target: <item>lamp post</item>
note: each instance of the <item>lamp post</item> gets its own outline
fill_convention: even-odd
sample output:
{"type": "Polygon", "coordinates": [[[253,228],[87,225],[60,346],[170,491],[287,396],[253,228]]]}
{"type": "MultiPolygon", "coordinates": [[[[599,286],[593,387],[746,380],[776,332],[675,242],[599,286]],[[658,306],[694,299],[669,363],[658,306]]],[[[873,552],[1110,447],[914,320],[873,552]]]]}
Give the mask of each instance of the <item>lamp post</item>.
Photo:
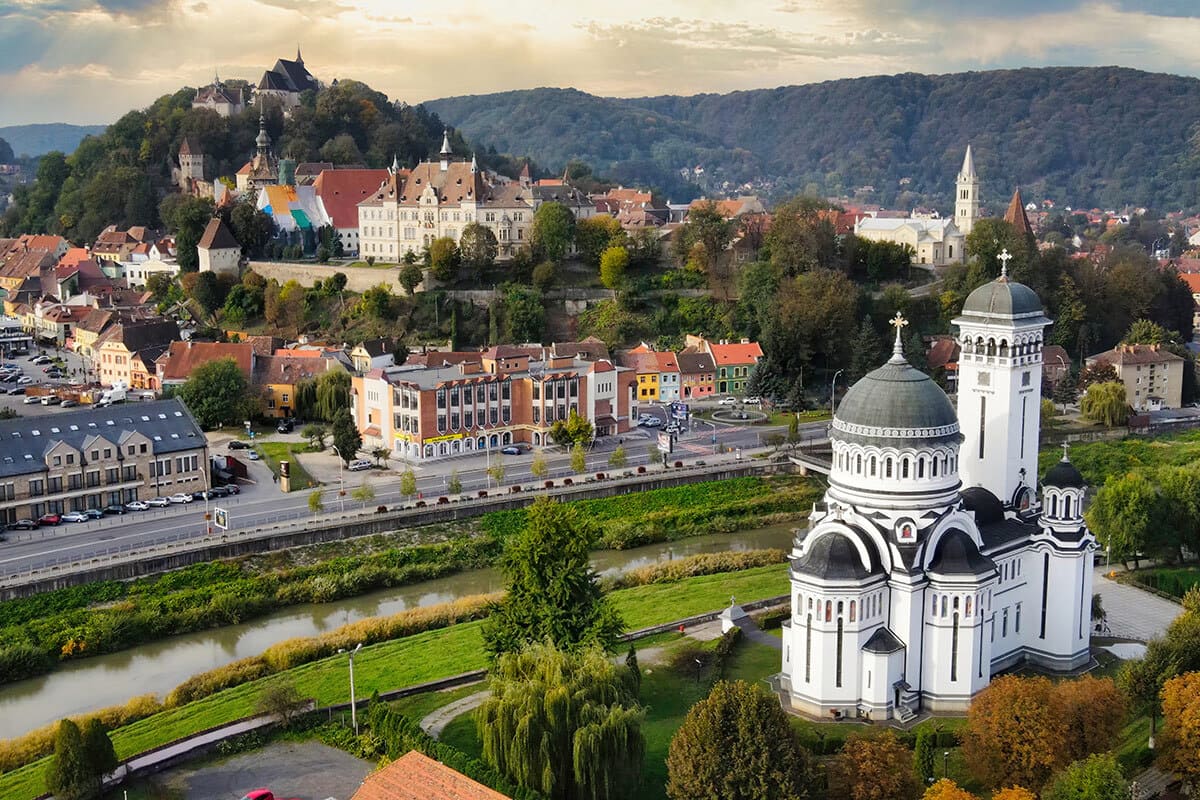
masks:
{"type": "Polygon", "coordinates": [[[948,759],[950,754],[947,749],[943,754],[943,778],[948,778],[948,759]]]}
{"type": "Polygon", "coordinates": [[[356,712],[354,677],[354,655],[363,647],[361,642],[353,650],[348,651],[343,648],[338,650],[339,654],[348,652],[349,668],[350,694],[350,703],[352,715],[352,724],[355,735],[358,736],[358,730],[356,712]]]}
{"type": "Polygon", "coordinates": [[[835,374],[831,383],[831,415],[835,414],[835,400],[836,382],[838,378],[844,370],[839,369],[835,374]]]}
{"type": "Polygon", "coordinates": [[[331,445],[332,450],[338,455],[339,475],[339,511],[344,513],[344,498],[345,494],[344,487],[344,479],[343,474],[344,460],[336,445],[331,445]]]}
{"type": "MultiPolygon", "coordinates": [[[[1065,376],[1069,376],[1070,369],[1064,358],[1061,354],[1055,354],[1063,370],[1063,374],[1059,376],[1059,381],[1063,380],[1065,376]]],[[[1066,410],[1065,408],[1066,404],[1063,402],[1063,413],[1065,414],[1066,410]]]]}
{"type": "Polygon", "coordinates": [[[694,660],[697,666],[696,681],[697,685],[699,685],[702,668],[702,662],[699,658],[695,658],[694,660]]]}

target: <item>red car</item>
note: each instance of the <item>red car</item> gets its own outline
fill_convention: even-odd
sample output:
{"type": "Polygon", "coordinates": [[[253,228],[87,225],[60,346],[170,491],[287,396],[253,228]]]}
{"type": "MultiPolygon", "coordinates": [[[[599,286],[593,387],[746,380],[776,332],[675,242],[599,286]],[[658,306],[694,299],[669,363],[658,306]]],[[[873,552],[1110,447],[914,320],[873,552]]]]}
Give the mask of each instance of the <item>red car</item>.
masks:
{"type": "MultiPolygon", "coordinates": [[[[262,789],[256,789],[249,792],[241,799],[243,800],[284,800],[281,798],[276,798],[270,790],[264,788],[262,789]]],[[[294,798],[291,800],[298,800],[294,798]]]]}
{"type": "Polygon", "coordinates": [[[49,513],[41,515],[38,520],[39,524],[44,525],[59,525],[61,521],[61,515],[56,513],[49,513]]]}

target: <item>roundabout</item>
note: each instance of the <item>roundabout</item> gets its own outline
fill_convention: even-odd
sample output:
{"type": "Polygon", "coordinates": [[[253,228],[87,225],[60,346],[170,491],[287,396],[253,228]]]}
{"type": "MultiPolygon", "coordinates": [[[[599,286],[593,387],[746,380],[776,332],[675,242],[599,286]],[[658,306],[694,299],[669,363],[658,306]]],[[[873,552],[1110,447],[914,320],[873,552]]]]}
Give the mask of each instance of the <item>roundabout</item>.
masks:
{"type": "Polygon", "coordinates": [[[715,422],[720,422],[728,424],[760,424],[768,421],[770,417],[767,413],[757,410],[742,408],[720,409],[712,412],[711,419],[715,422]]]}

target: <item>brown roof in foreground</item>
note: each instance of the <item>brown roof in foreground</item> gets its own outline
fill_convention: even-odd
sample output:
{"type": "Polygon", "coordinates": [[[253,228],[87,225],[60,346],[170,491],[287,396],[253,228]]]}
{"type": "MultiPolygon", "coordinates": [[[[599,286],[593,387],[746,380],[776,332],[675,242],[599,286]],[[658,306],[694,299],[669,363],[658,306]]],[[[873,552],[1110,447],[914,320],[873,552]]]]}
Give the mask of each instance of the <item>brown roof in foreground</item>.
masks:
{"type": "Polygon", "coordinates": [[[186,380],[193,370],[202,364],[228,357],[233,358],[246,378],[250,379],[253,360],[252,345],[237,343],[193,342],[176,341],[171,343],[169,349],[165,352],[162,373],[162,380],[175,381],[186,380]]]}
{"type": "Polygon", "coordinates": [[[260,356],[255,359],[252,382],[258,385],[275,384],[279,385],[294,384],[300,381],[316,377],[329,368],[330,362],[324,359],[320,359],[291,356],[272,355],[274,356],[260,356]]]}
{"type": "Polygon", "coordinates": [[[493,790],[432,759],[417,751],[410,751],[390,764],[368,776],[350,800],[509,800],[507,796],[493,790]]]}
{"type": "Polygon", "coordinates": [[[240,245],[230,230],[220,218],[214,217],[209,222],[197,246],[203,249],[231,249],[236,248],[240,249],[240,245]]]}

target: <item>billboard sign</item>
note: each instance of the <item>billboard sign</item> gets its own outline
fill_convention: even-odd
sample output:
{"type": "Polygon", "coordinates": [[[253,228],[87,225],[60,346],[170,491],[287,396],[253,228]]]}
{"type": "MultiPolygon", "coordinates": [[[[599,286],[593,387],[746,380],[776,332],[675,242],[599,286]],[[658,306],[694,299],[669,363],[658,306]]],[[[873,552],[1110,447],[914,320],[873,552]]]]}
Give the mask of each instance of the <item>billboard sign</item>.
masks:
{"type": "Polygon", "coordinates": [[[222,530],[228,530],[228,514],[227,510],[220,508],[214,508],[214,526],[222,530]]]}
{"type": "Polygon", "coordinates": [[[689,408],[688,404],[680,402],[672,402],[670,405],[670,415],[672,419],[685,422],[689,419],[689,408]]]}
{"type": "Polygon", "coordinates": [[[660,432],[657,434],[658,438],[658,450],[664,454],[669,454],[673,452],[673,438],[671,434],[664,432],[660,432]]]}

